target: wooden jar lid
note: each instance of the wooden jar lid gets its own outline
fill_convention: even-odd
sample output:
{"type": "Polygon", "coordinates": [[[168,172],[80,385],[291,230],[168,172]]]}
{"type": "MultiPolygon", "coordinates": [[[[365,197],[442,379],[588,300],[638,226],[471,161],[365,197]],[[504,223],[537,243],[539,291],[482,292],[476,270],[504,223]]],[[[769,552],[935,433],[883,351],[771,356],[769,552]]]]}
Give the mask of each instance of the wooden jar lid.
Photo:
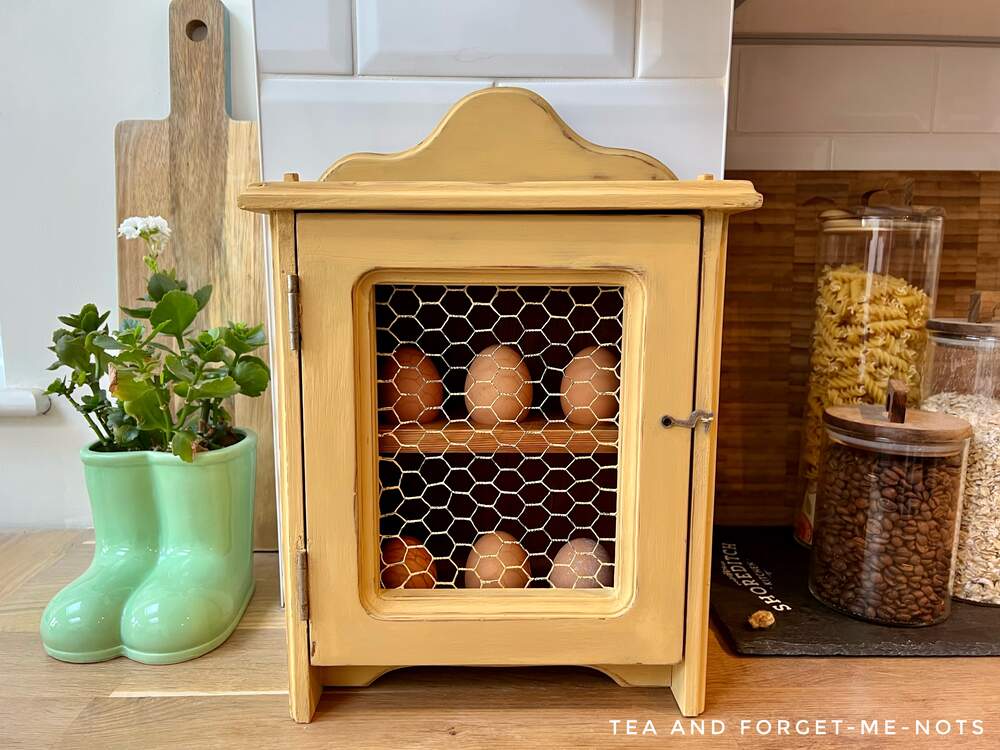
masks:
{"type": "Polygon", "coordinates": [[[972,436],[972,427],[966,420],[943,413],[906,409],[907,393],[905,384],[897,380],[889,380],[887,405],[855,404],[830,407],[824,411],[823,422],[838,431],[857,438],[915,446],[949,443],[958,443],[972,436]]]}
{"type": "Polygon", "coordinates": [[[980,322],[971,322],[962,318],[932,318],[926,323],[928,331],[945,335],[980,338],[1000,338],[1000,321],[980,322]]]}
{"type": "Polygon", "coordinates": [[[953,443],[960,442],[972,436],[972,427],[966,420],[943,413],[908,409],[905,421],[901,423],[892,422],[882,405],[854,404],[827,408],[824,413],[824,423],[840,432],[866,440],[887,441],[910,445],[953,443]]]}
{"type": "Polygon", "coordinates": [[[1000,337],[1000,291],[977,291],[971,295],[967,318],[933,318],[927,321],[927,327],[929,331],[946,335],[976,338],[995,338],[1000,337]]]}
{"type": "Polygon", "coordinates": [[[874,206],[864,205],[851,209],[829,209],[820,213],[818,218],[823,232],[828,233],[879,232],[891,231],[895,232],[918,231],[926,229],[929,223],[942,221],[944,210],[937,207],[911,206],[874,206]]]}

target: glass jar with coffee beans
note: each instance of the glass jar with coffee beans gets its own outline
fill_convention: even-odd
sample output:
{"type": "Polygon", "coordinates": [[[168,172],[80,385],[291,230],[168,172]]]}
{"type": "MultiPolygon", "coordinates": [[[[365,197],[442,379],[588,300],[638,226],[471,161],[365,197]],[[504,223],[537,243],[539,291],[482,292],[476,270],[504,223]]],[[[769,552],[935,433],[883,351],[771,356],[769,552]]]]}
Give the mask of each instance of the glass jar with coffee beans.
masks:
{"type": "Polygon", "coordinates": [[[906,384],[895,380],[889,383],[886,407],[861,404],[831,407],[823,412],[826,437],[821,456],[818,484],[815,533],[810,562],[809,583],[811,593],[826,605],[853,616],[888,625],[916,626],[936,624],[949,617],[955,553],[965,464],[972,429],[966,420],[945,414],[906,409],[906,384]]]}

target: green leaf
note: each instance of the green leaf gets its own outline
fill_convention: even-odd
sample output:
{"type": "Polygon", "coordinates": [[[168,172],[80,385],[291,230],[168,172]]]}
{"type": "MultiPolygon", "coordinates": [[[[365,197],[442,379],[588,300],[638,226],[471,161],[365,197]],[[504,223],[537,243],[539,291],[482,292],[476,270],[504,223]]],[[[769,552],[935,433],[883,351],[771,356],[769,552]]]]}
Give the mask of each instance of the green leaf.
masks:
{"type": "Polygon", "coordinates": [[[148,298],[152,301],[158,302],[169,292],[178,288],[178,283],[168,275],[162,272],[156,272],[150,276],[147,285],[148,298]]]}
{"type": "Polygon", "coordinates": [[[116,444],[126,446],[132,444],[140,438],[140,431],[133,425],[124,424],[113,427],[114,439],[116,444]]]}
{"type": "Polygon", "coordinates": [[[243,395],[254,397],[261,395],[267,387],[270,377],[269,369],[263,361],[257,357],[247,356],[238,361],[233,371],[233,378],[238,384],[243,395]]]}
{"type": "Polygon", "coordinates": [[[90,357],[86,349],[84,336],[61,336],[56,342],[54,349],[57,357],[61,363],[75,369],[88,369],[90,365],[90,357]]]}
{"type": "Polygon", "coordinates": [[[91,343],[100,349],[113,351],[122,349],[123,345],[113,337],[106,335],[98,334],[91,339],[91,343]]]}
{"type": "Polygon", "coordinates": [[[166,293],[153,310],[149,320],[154,326],[161,327],[162,332],[176,336],[182,336],[198,314],[198,303],[194,296],[188,293],[176,289],[166,293]]]}
{"type": "Polygon", "coordinates": [[[79,321],[79,328],[89,333],[97,330],[103,320],[98,311],[96,305],[89,303],[84,305],[80,312],[78,317],[79,321]]]}
{"type": "Polygon", "coordinates": [[[195,400],[207,398],[227,398],[235,395],[240,392],[240,387],[230,375],[222,378],[205,381],[199,385],[190,388],[186,397],[189,400],[195,400]]]}
{"type": "Polygon", "coordinates": [[[238,355],[244,354],[267,343],[266,336],[261,325],[249,327],[241,323],[232,323],[225,329],[224,336],[226,345],[238,355]]]}
{"type": "Polygon", "coordinates": [[[150,388],[134,399],[124,399],[123,404],[126,413],[134,417],[137,421],[139,429],[146,431],[167,431],[170,426],[154,389],[150,388]]]}
{"type": "Polygon", "coordinates": [[[195,375],[184,363],[178,356],[172,354],[165,357],[164,363],[167,370],[178,380],[191,382],[195,380],[195,375]]]}
{"type": "Polygon", "coordinates": [[[155,388],[150,382],[137,378],[133,373],[125,371],[118,371],[111,385],[111,393],[118,399],[125,402],[138,400],[143,397],[148,393],[155,392],[155,388]]]}
{"type": "Polygon", "coordinates": [[[202,332],[196,337],[187,339],[191,346],[195,355],[204,362],[224,362],[225,350],[222,344],[222,328],[214,328],[202,332]]]}
{"type": "Polygon", "coordinates": [[[213,289],[212,285],[205,285],[194,292],[193,296],[194,296],[198,303],[198,307],[199,311],[204,308],[210,299],[213,289]]]}
{"type": "Polygon", "coordinates": [[[120,308],[126,315],[136,319],[149,319],[153,311],[153,308],[136,308],[122,307],[120,308]]]}
{"type": "MultiPolygon", "coordinates": [[[[79,317],[74,315],[64,315],[56,317],[60,322],[75,329],[79,327],[79,317]]],[[[68,331],[65,333],[69,333],[68,331]]]]}
{"type": "Polygon", "coordinates": [[[194,433],[188,430],[180,430],[174,433],[171,442],[171,448],[172,452],[186,462],[193,462],[193,445],[197,437],[194,433]]]}
{"type": "Polygon", "coordinates": [[[49,395],[63,395],[66,391],[65,385],[62,379],[56,379],[46,388],[45,393],[49,395]]]}
{"type": "Polygon", "coordinates": [[[115,357],[115,362],[120,365],[132,366],[140,368],[152,362],[152,358],[147,353],[140,349],[132,349],[130,350],[125,350],[115,357]]]}

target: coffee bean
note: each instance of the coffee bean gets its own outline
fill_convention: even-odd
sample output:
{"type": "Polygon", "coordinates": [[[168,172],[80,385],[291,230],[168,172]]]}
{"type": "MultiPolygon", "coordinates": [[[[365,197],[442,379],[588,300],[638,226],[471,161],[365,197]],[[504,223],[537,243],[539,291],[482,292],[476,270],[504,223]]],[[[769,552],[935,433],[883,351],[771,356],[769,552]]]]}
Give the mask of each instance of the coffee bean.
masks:
{"type": "Polygon", "coordinates": [[[949,615],[952,551],[957,530],[956,517],[962,465],[961,454],[943,457],[906,456],[877,453],[831,440],[824,452],[819,480],[809,586],[814,595],[829,606],[856,616],[888,624],[925,625],[941,621],[949,615]]]}

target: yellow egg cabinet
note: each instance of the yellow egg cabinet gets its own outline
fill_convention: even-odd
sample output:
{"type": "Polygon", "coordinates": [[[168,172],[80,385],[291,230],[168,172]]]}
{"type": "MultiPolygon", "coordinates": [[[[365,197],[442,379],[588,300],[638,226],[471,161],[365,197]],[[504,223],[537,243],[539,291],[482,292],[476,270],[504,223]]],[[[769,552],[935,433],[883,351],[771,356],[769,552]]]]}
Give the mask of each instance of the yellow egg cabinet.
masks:
{"type": "Polygon", "coordinates": [[[242,208],[270,214],[276,314],[275,354],[280,457],[281,516],[292,717],[308,722],[324,685],[366,685],[388,670],[413,665],[587,665],[605,672],[621,685],[670,686],[683,714],[698,714],[704,702],[715,431],[727,215],[759,206],[762,199],[747,182],[679,181],[658,161],[637,152],[596,146],[575,135],[541,98],[525,90],[497,88],[474,93],[457,104],[424,143],[397,155],[354,154],[336,163],[318,181],[253,184],[239,197],[242,208]]]}

